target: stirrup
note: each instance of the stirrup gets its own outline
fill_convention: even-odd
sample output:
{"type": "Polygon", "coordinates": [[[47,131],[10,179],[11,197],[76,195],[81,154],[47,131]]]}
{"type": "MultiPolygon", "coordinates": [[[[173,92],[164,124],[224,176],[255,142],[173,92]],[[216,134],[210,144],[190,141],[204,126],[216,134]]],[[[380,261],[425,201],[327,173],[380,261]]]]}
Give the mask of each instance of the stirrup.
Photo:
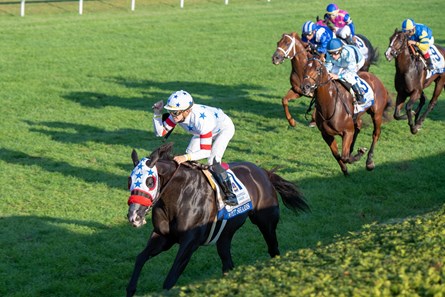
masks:
{"type": "Polygon", "coordinates": [[[231,197],[225,196],[223,200],[224,204],[228,205],[229,206],[234,206],[238,205],[238,202],[235,195],[233,194],[234,195],[229,196],[231,197]]]}

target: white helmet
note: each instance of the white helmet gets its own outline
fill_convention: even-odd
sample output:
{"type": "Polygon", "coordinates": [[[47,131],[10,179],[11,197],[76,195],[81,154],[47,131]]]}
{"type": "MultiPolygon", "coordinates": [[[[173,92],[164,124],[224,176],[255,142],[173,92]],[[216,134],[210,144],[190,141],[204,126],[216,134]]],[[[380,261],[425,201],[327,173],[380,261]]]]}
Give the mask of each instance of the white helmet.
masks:
{"type": "Polygon", "coordinates": [[[193,99],[191,95],[187,92],[182,90],[172,93],[167,101],[166,107],[165,105],[164,107],[165,109],[170,110],[186,110],[190,108],[193,104],[193,99]]]}

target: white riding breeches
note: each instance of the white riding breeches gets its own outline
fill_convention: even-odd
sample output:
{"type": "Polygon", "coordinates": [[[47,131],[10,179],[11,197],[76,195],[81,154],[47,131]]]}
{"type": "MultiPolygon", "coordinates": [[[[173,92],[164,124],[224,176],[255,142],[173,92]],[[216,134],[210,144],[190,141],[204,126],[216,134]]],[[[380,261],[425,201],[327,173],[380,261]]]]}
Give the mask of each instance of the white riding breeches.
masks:
{"type": "MultiPolygon", "coordinates": [[[[226,121],[227,124],[225,126],[217,135],[213,136],[212,141],[212,145],[210,154],[207,159],[208,161],[208,165],[212,165],[214,161],[220,163],[227,147],[235,132],[235,128],[232,121],[226,121]]],[[[201,143],[199,135],[194,135],[191,140],[186,150],[186,153],[191,153],[196,152],[201,150],[201,143]]]]}

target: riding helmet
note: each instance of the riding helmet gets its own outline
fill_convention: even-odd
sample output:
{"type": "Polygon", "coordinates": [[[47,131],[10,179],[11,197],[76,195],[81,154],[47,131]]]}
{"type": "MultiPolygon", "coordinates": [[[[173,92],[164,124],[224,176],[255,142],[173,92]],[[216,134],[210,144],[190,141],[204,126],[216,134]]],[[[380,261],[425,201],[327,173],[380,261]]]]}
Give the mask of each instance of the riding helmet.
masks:
{"type": "Polygon", "coordinates": [[[414,29],[416,25],[416,23],[411,19],[405,19],[402,23],[402,31],[406,32],[414,29]]]}
{"type": "Polygon", "coordinates": [[[302,34],[303,34],[307,35],[311,33],[315,30],[315,26],[314,22],[310,21],[308,21],[304,23],[302,29],[302,34]]]}
{"type": "Polygon", "coordinates": [[[183,90],[181,90],[175,92],[171,94],[167,101],[167,103],[165,107],[164,108],[168,110],[186,110],[190,108],[193,104],[193,99],[191,95],[187,92],[183,90]]]}
{"type": "Polygon", "coordinates": [[[336,52],[341,50],[343,48],[343,44],[340,39],[336,38],[334,38],[330,40],[327,46],[327,51],[330,53],[336,52]]]}
{"type": "Polygon", "coordinates": [[[339,10],[338,6],[336,4],[332,3],[328,5],[326,9],[328,15],[329,14],[334,14],[334,15],[338,14],[339,10]]]}

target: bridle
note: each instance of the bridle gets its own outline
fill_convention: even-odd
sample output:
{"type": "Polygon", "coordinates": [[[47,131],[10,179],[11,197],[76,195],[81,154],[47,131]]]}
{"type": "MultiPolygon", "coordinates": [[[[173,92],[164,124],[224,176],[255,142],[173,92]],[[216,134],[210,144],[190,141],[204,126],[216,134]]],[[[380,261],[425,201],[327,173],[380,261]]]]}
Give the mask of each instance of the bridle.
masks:
{"type": "Polygon", "coordinates": [[[314,84],[309,86],[312,91],[321,86],[325,85],[331,81],[331,79],[329,76],[328,79],[324,82],[320,82],[321,79],[323,62],[320,60],[316,58],[309,58],[304,70],[304,73],[306,73],[308,63],[312,61],[318,62],[321,65],[316,69],[317,73],[317,79],[314,78],[308,75],[304,75],[303,77],[303,81],[304,79],[308,79],[314,82],[314,84]]]}
{"type": "Polygon", "coordinates": [[[392,39],[388,48],[389,50],[390,48],[390,53],[395,59],[401,53],[404,48],[405,43],[407,45],[406,34],[400,31],[396,33],[396,36],[402,36],[400,35],[404,36],[402,37],[403,39],[401,43],[401,46],[397,49],[394,48],[394,43],[396,39],[397,38],[394,38],[392,39]]]}
{"type": "Polygon", "coordinates": [[[283,35],[291,40],[291,43],[289,47],[285,51],[283,48],[279,47],[277,47],[277,50],[281,51],[284,55],[284,57],[288,59],[292,59],[302,52],[306,51],[306,49],[305,49],[298,51],[296,49],[296,41],[295,37],[286,34],[283,35]],[[293,51],[294,54],[291,56],[290,57],[290,53],[293,51]]]}
{"type": "MultiPolygon", "coordinates": [[[[333,80],[328,76],[327,80],[323,82],[320,82],[322,74],[322,72],[323,62],[320,60],[316,58],[310,58],[307,63],[305,67],[304,73],[306,73],[308,63],[312,61],[316,62],[320,64],[316,69],[317,73],[317,79],[314,78],[308,75],[303,75],[303,80],[308,79],[314,82],[314,84],[310,86],[310,90],[313,91],[319,87],[327,84],[333,80]]],[[[335,107],[334,110],[332,114],[327,118],[325,118],[321,112],[320,108],[316,108],[316,110],[321,117],[322,117],[323,121],[327,121],[331,119],[335,115],[336,109],[335,107]]],[[[335,84],[337,91],[336,93],[334,106],[336,106],[339,98],[339,93],[337,85],[335,84]]],[[[314,104],[317,96],[314,96],[311,101],[310,105],[314,104]]]]}

